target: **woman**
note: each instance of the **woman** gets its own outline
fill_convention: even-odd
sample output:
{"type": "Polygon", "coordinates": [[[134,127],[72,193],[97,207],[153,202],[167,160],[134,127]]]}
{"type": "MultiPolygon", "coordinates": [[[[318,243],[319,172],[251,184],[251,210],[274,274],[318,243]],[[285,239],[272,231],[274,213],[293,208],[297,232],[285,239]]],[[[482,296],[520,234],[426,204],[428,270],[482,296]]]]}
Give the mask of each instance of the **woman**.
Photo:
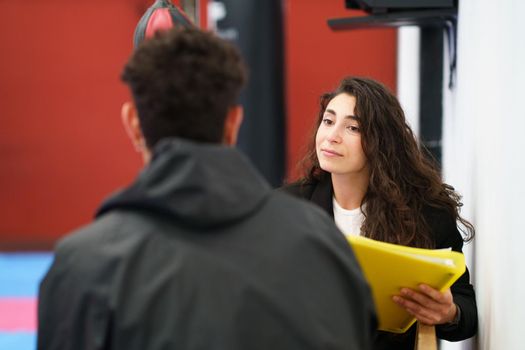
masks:
{"type": "MultiPolygon", "coordinates": [[[[286,186],[284,190],[318,204],[333,216],[338,227],[346,234],[358,234],[377,240],[409,246],[427,248],[450,248],[461,253],[464,239],[458,230],[457,221],[461,223],[466,242],[474,236],[474,227],[459,215],[460,197],[452,187],[442,182],[438,169],[420,149],[396,97],[381,84],[369,79],[350,77],[344,79],[335,91],[322,95],[316,131],[303,161],[304,177],[296,183],[286,186]]],[[[435,325],[437,337],[454,342],[474,336],[477,329],[477,311],[474,291],[467,270],[450,289],[440,292],[427,286],[421,286],[419,290],[403,289],[392,299],[424,324],[435,325]]],[[[413,349],[416,331],[414,325],[407,333],[399,335],[379,331],[375,341],[375,349],[413,349]]]]}

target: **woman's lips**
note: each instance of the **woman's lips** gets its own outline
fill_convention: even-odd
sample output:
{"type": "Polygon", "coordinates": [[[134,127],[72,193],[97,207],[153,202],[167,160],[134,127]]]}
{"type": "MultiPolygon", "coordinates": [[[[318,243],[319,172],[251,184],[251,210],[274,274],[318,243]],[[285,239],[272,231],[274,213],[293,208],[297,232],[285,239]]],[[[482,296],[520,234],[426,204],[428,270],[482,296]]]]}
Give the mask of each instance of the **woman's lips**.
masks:
{"type": "Polygon", "coordinates": [[[343,155],[335,151],[328,149],[321,149],[321,152],[324,156],[329,157],[340,157],[343,155]]]}

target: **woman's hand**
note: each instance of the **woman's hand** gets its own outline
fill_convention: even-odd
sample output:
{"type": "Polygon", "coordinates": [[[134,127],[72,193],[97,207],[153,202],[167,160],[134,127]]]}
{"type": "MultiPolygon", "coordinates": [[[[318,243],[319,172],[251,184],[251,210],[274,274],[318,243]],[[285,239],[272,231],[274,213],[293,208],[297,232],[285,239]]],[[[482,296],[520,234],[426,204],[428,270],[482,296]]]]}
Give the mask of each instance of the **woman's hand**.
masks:
{"type": "Polygon", "coordinates": [[[453,321],[458,311],[453,299],[450,288],[443,292],[437,290],[426,285],[421,284],[418,291],[407,288],[402,288],[399,295],[393,296],[393,301],[415,317],[420,322],[427,325],[445,324],[453,321]]]}

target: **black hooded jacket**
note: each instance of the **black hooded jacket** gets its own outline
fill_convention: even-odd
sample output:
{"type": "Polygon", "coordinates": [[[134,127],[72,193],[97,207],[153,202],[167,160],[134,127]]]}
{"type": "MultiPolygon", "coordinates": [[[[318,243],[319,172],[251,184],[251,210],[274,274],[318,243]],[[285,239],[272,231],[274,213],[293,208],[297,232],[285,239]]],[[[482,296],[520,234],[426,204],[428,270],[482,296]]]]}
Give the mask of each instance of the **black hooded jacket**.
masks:
{"type": "Polygon", "coordinates": [[[55,260],[40,287],[39,308],[38,349],[121,349],[125,350],[196,349],[360,349],[369,349],[376,322],[369,290],[350,248],[329,217],[313,204],[271,190],[246,159],[236,149],[215,145],[197,144],[178,139],[161,141],[151,162],[132,185],[106,201],[99,210],[95,222],[67,236],[57,245],[55,260]]]}

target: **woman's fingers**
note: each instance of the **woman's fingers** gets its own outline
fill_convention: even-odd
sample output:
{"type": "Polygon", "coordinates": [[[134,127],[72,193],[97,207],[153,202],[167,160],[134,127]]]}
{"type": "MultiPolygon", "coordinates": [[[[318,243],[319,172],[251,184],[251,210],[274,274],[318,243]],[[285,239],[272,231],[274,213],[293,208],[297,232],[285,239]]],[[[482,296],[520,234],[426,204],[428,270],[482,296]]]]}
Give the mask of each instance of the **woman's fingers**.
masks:
{"type": "Polygon", "coordinates": [[[400,291],[400,295],[394,296],[392,300],[402,307],[408,312],[416,317],[420,322],[432,325],[446,323],[454,319],[455,314],[457,311],[450,290],[442,292],[425,285],[420,285],[420,291],[404,288],[400,291]]]}

